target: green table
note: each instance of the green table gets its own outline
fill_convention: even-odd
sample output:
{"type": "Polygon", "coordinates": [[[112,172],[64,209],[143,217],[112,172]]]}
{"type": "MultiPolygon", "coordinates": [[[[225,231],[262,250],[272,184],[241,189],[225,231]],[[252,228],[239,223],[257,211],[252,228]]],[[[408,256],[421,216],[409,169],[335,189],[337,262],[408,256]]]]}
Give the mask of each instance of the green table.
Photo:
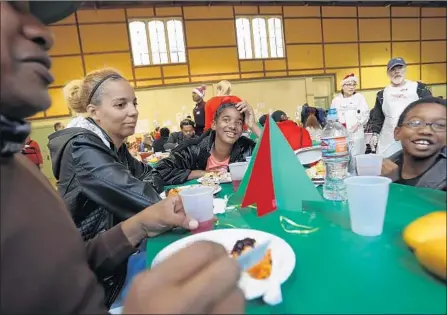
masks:
{"type": "MultiPolygon", "coordinates": [[[[296,267],[290,278],[283,284],[283,303],[275,307],[267,306],[260,300],[247,302],[246,314],[329,313],[357,314],[361,313],[446,314],[446,284],[433,277],[421,268],[412,252],[406,247],[401,236],[404,227],[417,218],[433,211],[446,209],[446,194],[443,192],[392,184],[390,190],[390,194],[384,228],[384,232],[381,236],[371,238],[358,236],[350,231],[349,216],[346,203],[328,201],[320,204],[308,204],[303,207],[305,211],[287,212],[279,210],[263,217],[258,218],[254,209],[239,209],[219,216],[218,228],[231,226],[241,228],[253,228],[274,234],[282,238],[290,244],[296,255],[296,267]],[[316,232],[305,235],[287,233],[279,223],[281,215],[297,223],[320,228],[316,232]]],[[[189,234],[172,232],[149,240],[147,246],[147,264],[150,265],[156,254],[169,244],[189,234]]],[[[232,194],[231,185],[225,184],[219,197],[232,194]]]]}

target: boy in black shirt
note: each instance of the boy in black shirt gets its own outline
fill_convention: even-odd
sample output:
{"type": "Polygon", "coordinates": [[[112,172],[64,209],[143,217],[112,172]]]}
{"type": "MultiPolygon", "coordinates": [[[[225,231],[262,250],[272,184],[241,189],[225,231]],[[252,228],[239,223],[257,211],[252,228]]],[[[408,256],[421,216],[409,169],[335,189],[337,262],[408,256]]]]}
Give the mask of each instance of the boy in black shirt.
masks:
{"type": "Polygon", "coordinates": [[[382,167],[382,175],[391,178],[394,182],[406,185],[436,189],[442,190],[446,190],[446,101],[439,98],[430,97],[418,100],[410,104],[403,112],[400,117],[394,133],[396,141],[401,141],[403,149],[392,156],[388,159],[384,159],[382,167]]]}

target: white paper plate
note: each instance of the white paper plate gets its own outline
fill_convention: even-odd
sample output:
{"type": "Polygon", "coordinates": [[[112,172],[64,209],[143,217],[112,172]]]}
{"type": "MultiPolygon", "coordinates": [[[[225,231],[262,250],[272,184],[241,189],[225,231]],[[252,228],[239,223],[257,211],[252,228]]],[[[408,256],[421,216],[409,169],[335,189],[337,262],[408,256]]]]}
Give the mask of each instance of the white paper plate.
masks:
{"type": "MultiPolygon", "coordinates": [[[[198,184],[194,184],[192,185],[176,187],[179,190],[190,189],[196,187],[201,186],[203,185],[198,184]]],[[[222,187],[218,185],[214,190],[213,194],[215,194],[219,193],[222,189],[222,187]]],[[[166,198],[166,192],[162,192],[160,195],[161,198],[164,199],[166,198]]]]}
{"type": "Polygon", "coordinates": [[[296,156],[297,156],[301,163],[301,164],[306,165],[314,163],[320,161],[322,158],[322,153],[321,148],[320,146],[316,146],[314,147],[310,147],[301,149],[294,151],[296,156]]]}
{"type": "MultiPolygon", "coordinates": [[[[157,254],[152,263],[152,268],[179,250],[197,241],[206,240],[222,244],[230,254],[236,241],[249,237],[255,239],[257,243],[262,243],[268,240],[271,241],[270,247],[272,256],[272,271],[280,282],[281,284],[285,282],[293,272],[295,265],[295,254],[289,244],[282,239],[274,235],[262,231],[247,229],[221,229],[195,234],[172,243],[157,254]]],[[[247,300],[254,299],[263,296],[268,286],[268,279],[264,280],[257,280],[250,277],[247,273],[243,273],[239,282],[239,286],[243,291],[247,300]]]]}

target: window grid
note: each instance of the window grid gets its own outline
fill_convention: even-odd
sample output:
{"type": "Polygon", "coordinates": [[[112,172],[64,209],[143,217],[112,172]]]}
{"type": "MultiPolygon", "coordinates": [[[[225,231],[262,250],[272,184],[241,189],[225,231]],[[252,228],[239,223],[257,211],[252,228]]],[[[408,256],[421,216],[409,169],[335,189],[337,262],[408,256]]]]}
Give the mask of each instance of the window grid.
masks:
{"type": "Polygon", "coordinates": [[[137,19],[129,21],[130,37],[134,66],[160,65],[165,64],[173,64],[186,63],[186,50],[185,46],[183,24],[180,18],[166,18],[164,19],[137,19]],[[136,38],[137,31],[136,30],[137,26],[141,27],[141,24],[136,23],[144,23],[145,33],[145,38],[136,38]],[[141,47],[144,43],[146,47],[141,47]]]}
{"type": "Polygon", "coordinates": [[[149,64],[149,53],[147,39],[147,35],[146,30],[145,23],[141,21],[131,21],[129,25],[131,41],[132,45],[131,45],[133,60],[134,64],[149,64]]]}
{"type": "Polygon", "coordinates": [[[236,16],[236,31],[239,54],[239,59],[243,60],[248,59],[262,59],[285,58],[284,51],[284,35],[282,27],[282,18],[279,16],[236,16]],[[248,21],[249,34],[246,33],[246,27],[248,21]]]}
{"type": "Polygon", "coordinates": [[[248,18],[240,18],[236,20],[236,25],[237,39],[238,45],[239,59],[252,59],[252,45],[253,47],[251,30],[250,26],[250,22],[248,18]]]}

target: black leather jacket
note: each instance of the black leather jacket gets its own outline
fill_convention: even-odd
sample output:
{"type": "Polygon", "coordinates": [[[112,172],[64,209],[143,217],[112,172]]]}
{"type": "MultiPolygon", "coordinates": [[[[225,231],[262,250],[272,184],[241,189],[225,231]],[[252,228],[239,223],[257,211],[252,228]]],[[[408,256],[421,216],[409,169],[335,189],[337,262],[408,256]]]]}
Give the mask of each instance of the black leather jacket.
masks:
{"type": "Polygon", "coordinates": [[[161,200],[159,193],[163,191],[163,181],[159,173],[146,164],[133,158],[124,143],[117,151],[106,133],[103,134],[110,143],[110,149],[106,146],[98,135],[84,128],[68,128],[49,135],[49,148],[51,153],[53,172],[57,180],[58,190],[66,202],[76,225],[80,230],[85,241],[91,239],[100,232],[113,226],[147,207],[161,200]]]}
{"type": "MultiPolygon", "coordinates": [[[[205,170],[210,153],[215,141],[215,133],[213,130],[202,135],[200,138],[184,142],[172,151],[169,157],[164,159],[159,162],[156,168],[160,173],[166,185],[176,185],[181,184],[187,181],[188,177],[192,170],[205,170]]],[[[251,155],[256,144],[255,142],[245,136],[241,136],[233,146],[230,158],[230,163],[245,161],[245,158],[251,155]]]]}

